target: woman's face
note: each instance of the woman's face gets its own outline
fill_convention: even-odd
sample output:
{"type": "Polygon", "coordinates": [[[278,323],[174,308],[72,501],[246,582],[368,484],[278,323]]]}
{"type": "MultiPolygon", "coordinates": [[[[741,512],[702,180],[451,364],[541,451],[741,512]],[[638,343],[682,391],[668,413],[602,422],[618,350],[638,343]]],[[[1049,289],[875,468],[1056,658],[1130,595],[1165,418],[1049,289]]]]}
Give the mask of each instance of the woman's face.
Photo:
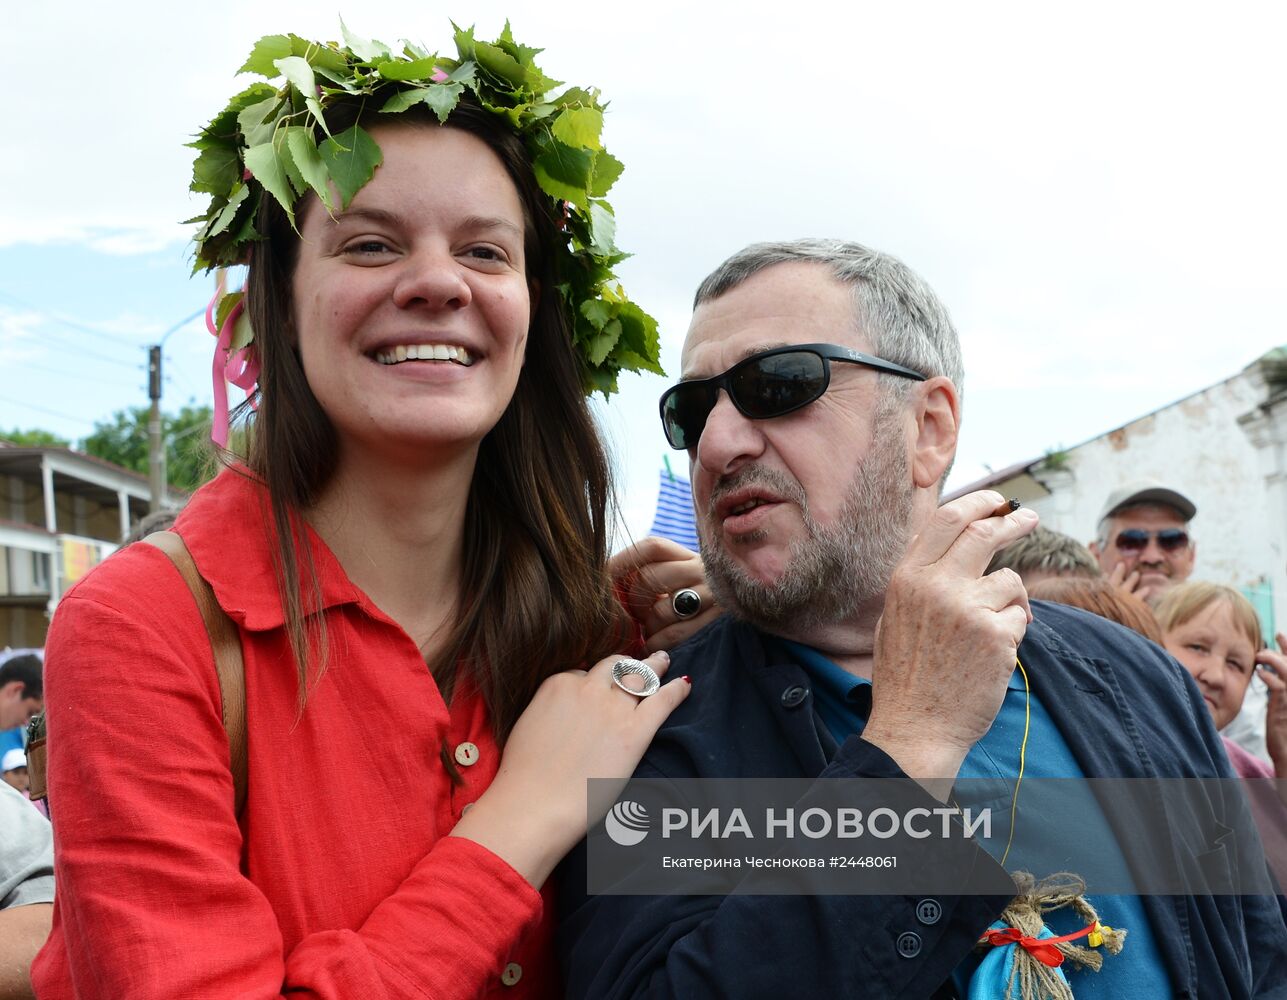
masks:
{"type": "Polygon", "coordinates": [[[524,251],[524,217],[519,195],[498,158],[480,139],[454,128],[377,126],[370,131],[383,152],[383,163],[346,209],[330,216],[315,197],[301,209],[299,254],[292,287],[299,351],[309,386],[339,434],[342,455],[359,447],[364,454],[422,463],[433,453],[474,447],[497,422],[513,396],[522,365],[531,312],[524,251]]]}
{"type": "Polygon", "coordinates": [[[1249,636],[1235,623],[1232,610],[1225,600],[1214,600],[1188,621],[1167,631],[1164,638],[1167,650],[1187,669],[1197,682],[1217,727],[1224,728],[1239,711],[1254,668],[1255,650],[1249,636]]]}

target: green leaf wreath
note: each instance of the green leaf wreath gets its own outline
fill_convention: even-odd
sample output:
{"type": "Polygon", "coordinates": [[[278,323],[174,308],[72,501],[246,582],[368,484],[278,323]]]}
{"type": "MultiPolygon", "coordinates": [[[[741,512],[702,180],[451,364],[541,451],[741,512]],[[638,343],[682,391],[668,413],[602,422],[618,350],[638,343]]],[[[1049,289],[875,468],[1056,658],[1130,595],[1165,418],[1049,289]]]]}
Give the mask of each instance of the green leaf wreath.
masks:
{"type": "MultiPolygon", "coordinates": [[[[405,41],[397,48],[352,34],[341,22],[344,44],[310,41],[292,34],[261,37],[241,69],[282,83],[257,82],[238,93],[190,145],[198,151],[190,190],[212,196],[207,212],[197,218],[195,271],[247,263],[251,246],[260,236],[254,225],[263,197],[276,198],[292,221],[299,199],[313,192],[331,211],[342,210],[372,177],[382,158],[378,145],[360,125],[332,135],[324,114],[337,100],[368,99],[379,114],[394,114],[424,103],[444,122],[467,90],[485,109],[503,118],[525,143],[539,184],[565,219],[566,249],[558,286],[573,326],[574,344],[582,360],[585,392],[614,393],[621,370],[661,373],[657,322],[627,297],[612,269],[628,256],[615,246],[615,213],[605,198],[624,165],[602,147],[603,107],[597,90],[571,87],[552,95],[562,84],[544,75],[533,59],[541,50],[515,42],[508,21],[498,39],[486,43],[453,23],[456,57],[436,55],[405,41]]],[[[252,336],[248,322],[238,321],[236,346],[246,346],[252,336]]],[[[241,293],[230,293],[219,305],[220,322],[228,315],[241,293]]]]}

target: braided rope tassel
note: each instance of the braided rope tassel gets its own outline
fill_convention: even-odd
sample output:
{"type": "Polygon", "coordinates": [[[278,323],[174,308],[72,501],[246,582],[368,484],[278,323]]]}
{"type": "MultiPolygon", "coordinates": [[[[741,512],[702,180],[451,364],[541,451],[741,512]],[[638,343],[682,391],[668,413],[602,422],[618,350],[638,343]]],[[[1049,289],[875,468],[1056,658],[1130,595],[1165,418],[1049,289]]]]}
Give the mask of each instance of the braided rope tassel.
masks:
{"type": "Polygon", "coordinates": [[[1085,881],[1073,873],[1058,873],[1038,881],[1030,873],[1018,872],[1014,876],[1018,893],[1003,912],[999,921],[1004,927],[987,931],[979,943],[1000,947],[1014,945],[1014,960],[1006,987],[1005,1000],[1074,1000],[1071,988],[1059,967],[1067,960],[1077,967],[1099,972],[1103,964],[1103,949],[1114,956],[1122,951],[1127,931],[1102,924],[1094,907],[1084,896],[1085,881]],[[1082,930],[1062,937],[1045,936],[1045,914],[1070,906],[1086,924],[1082,930]],[[1074,943],[1083,937],[1087,938],[1087,947],[1074,943]]]}

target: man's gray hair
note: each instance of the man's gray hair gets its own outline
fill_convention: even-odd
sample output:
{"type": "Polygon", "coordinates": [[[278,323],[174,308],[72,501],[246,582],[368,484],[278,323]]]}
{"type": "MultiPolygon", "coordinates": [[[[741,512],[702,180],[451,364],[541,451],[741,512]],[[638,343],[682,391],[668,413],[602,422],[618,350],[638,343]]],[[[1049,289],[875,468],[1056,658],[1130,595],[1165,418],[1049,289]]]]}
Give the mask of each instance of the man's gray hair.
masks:
{"type": "Polygon", "coordinates": [[[986,571],[990,573],[1002,568],[1012,569],[1022,577],[1029,573],[1038,572],[1061,576],[1091,578],[1101,576],[1101,568],[1087,547],[1072,537],[1038,525],[1031,533],[1003,548],[994,555],[986,571]]]}
{"type": "MultiPolygon", "coordinates": [[[[926,282],[897,258],[852,242],[812,238],[800,240],[752,244],[729,258],[702,282],[695,295],[694,308],[731,290],[765,268],[781,263],[804,262],[826,266],[837,280],[851,288],[855,304],[857,328],[869,338],[873,354],[931,376],[947,375],[960,394],[963,390],[963,367],[959,338],[945,307],[926,282]]],[[[881,376],[887,387],[902,397],[912,384],[894,376],[881,376]]]]}

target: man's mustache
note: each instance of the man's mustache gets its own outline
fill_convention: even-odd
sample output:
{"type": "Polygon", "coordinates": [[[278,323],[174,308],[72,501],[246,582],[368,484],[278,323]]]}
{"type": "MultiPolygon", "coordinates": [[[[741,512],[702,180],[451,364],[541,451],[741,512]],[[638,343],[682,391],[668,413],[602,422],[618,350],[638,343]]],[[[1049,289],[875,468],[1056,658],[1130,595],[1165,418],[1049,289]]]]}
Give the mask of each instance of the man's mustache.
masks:
{"type": "Polygon", "coordinates": [[[796,503],[807,516],[807,495],[798,482],[779,470],[757,465],[750,465],[720,478],[712,489],[706,505],[705,516],[713,520],[719,502],[730,494],[752,487],[759,487],[779,499],[796,503]]]}

